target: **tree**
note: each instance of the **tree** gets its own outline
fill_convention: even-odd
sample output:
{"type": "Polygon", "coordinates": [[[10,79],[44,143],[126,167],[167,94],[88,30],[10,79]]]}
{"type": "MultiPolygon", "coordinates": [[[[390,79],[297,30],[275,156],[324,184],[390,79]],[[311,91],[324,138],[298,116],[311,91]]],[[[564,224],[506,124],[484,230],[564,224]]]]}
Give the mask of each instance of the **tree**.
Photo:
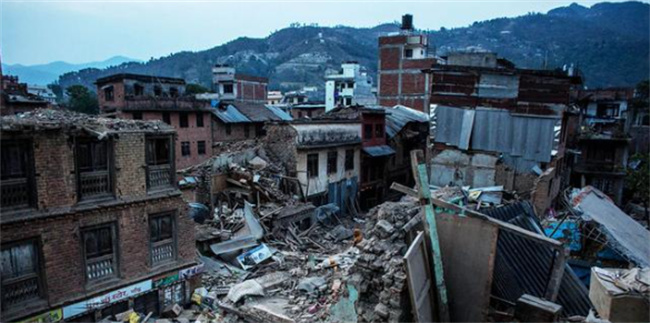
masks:
{"type": "Polygon", "coordinates": [[[190,95],[205,93],[211,93],[211,91],[207,88],[203,86],[198,84],[190,83],[191,84],[187,84],[185,90],[185,94],[190,95]]]}
{"type": "Polygon", "coordinates": [[[66,94],[68,97],[68,108],[72,111],[89,114],[98,114],[99,110],[97,98],[95,94],[90,91],[85,87],[81,85],[74,85],[66,88],[66,94]]]}

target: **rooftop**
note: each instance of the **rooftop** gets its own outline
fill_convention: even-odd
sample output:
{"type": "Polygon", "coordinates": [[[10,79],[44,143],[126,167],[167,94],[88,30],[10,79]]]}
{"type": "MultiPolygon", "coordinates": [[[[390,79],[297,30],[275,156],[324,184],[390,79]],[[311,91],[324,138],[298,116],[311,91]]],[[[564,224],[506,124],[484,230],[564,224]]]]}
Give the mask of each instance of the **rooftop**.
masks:
{"type": "Polygon", "coordinates": [[[100,78],[97,79],[95,83],[96,85],[112,82],[128,79],[133,80],[150,83],[166,83],[183,85],[186,84],[185,80],[181,78],[177,78],[161,76],[139,74],[127,73],[119,73],[100,78]]]}
{"type": "Polygon", "coordinates": [[[102,137],[112,133],[129,132],[170,133],[175,133],[174,128],[160,121],[149,121],[103,118],[64,110],[42,109],[35,110],[15,115],[5,116],[0,119],[0,128],[3,132],[20,131],[68,130],[69,131],[83,130],[102,137]]]}

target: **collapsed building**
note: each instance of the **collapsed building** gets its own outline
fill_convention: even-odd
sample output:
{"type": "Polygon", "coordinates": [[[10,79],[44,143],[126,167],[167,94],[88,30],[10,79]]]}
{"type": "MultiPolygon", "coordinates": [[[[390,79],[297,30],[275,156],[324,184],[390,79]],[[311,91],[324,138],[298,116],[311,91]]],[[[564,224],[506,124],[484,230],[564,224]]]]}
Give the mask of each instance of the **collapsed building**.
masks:
{"type": "Polygon", "coordinates": [[[571,109],[570,90],[581,82],[579,78],[560,71],[528,70],[515,68],[513,64],[490,53],[460,53],[448,55],[445,64],[438,64],[426,70],[432,83],[430,105],[432,128],[433,156],[431,162],[431,184],[438,186],[451,184],[478,187],[502,186],[506,191],[515,191],[532,197],[536,210],[540,216],[549,208],[561,185],[561,177],[566,163],[564,155],[567,137],[567,110],[571,109]]]}
{"type": "Polygon", "coordinates": [[[97,321],[132,308],[142,313],[160,314],[168,305],[187,302],[190,291],[198,287],[200,267],[195,260],[194,228],[175,180],[172,144],[176,136],[173,128],[163,123],[90,117],[86,115],[47,109],[31,111],[15,116],[5,116],[0,121],[2,143],[1,221],[2,235],[2,316],[4,321],[97,321]]]}

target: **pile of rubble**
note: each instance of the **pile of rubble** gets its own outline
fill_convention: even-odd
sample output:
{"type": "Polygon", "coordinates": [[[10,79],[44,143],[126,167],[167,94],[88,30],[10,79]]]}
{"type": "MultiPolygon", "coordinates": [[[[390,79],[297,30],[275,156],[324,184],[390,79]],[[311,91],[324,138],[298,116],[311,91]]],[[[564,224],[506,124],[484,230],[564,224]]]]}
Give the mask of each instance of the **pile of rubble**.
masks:
{"type": "MultiPolygon", "coordinates": [[[[362,218],[340,218],[334,206],[315,208],[310,204],[296,203],[279,207],[274,203],[266,204],[258,208],[257,213],[249,203],[243,209],[229,210],[220,215],[225,227],[233,227],[225,224],[240,221],[244,225],[238,230],[255,239],[250,248],[239,248],[248,242],[241,240],[234,252],[224,252],[228,242],[242,237],[241,233],[235,233],[210,247],[209,255],[201,255],[200,259],[205,265],[202,288],[194,291],[192,308],[182,314],[193,319],[218,322],[380,322],[409,320],[410,311],[403,301],[408,298],[406,276],[402,258],[407,249],[403,227],[414,216],[418,214],[419,206],[414,200],[406,198],[404,202],[386,203],[373,209],[362,218]],[[280,221],[289,215],[295,217],[287,224],[280,221]],[[255,233],[258,224],[263,231],[260,236],[255,233]],[[296,223],[305,220],[311,225],[304,226],[296,223]],[[251,257],[252,261],[247,264],[241,258],[251,257]],[[308,218],[300,220],[302,209],[308,218]],[[254,219],[250,218],[251,213],[255,213],[254,219]]],[[[218,221],[210,220],[210,224],[216,229],[218,221]]]]}

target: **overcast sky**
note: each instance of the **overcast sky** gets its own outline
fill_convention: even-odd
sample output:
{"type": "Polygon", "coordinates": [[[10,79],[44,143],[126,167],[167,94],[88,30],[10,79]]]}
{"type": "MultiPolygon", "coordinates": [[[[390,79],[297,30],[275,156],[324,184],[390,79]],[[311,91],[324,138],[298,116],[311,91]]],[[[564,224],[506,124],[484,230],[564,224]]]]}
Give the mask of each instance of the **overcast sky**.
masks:
{"type": "MultiPolygon", "coordinates": [[[[42,1],[0,0],[1,28],[0,49],[3,63],[12,64],[19,63],[27,65],[45,63],[60,60],[75,63],[103,60],[116,55],[120,55],[143,60],[185,50],[194,51],[207,49],[242,36],[263,37],[294,22],[307,23],[317,23],[322,26],[346,25],[358,27],[370,27],[382,23],[400,20],[403,13],[413,13],[415,27],[423,29],[434,29],[466,26],[476,21],[500,17],[511,17],[533,12],[545,12],[556,7],[569,5],[572,1],[529,1],[519,0],[493,1],[473,0],[400,2],[383,0],[382,2],[329,0],[309,1],[209,1],[95,1],[42,1]]],[[[597,1],[574,1],[586,6],[592,6],[597,1]]]]}

